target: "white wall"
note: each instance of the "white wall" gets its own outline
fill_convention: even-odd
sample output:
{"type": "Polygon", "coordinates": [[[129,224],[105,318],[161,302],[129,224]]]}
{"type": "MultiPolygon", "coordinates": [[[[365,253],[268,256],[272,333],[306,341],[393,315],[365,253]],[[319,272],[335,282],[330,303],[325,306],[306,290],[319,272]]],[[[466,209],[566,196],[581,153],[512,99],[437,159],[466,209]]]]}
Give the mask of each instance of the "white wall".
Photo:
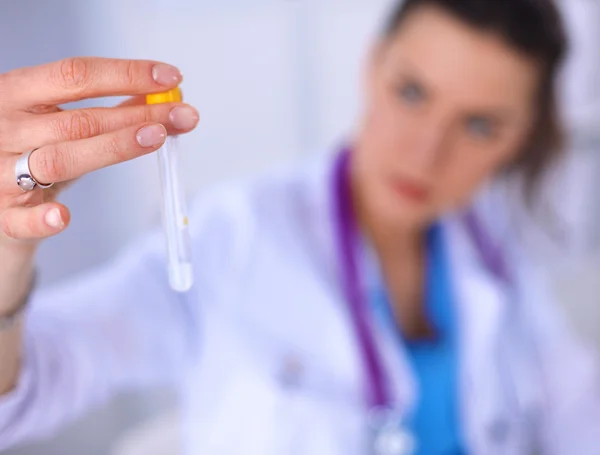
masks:
{"type": "MultiPolygon", "coordinates": [[[[362,67],[369,43],[390,0],[139,0],[18,0],[0,4],[0,37],[5,44],[0,51],[0,71],[74,55],[90,55],[160,59],[179,65],[185,76],[183,87],[186,100],[199,107],[202,119],[197,131],[181,140],[185,188],[194,193],[214,181],[249,174],[337,143],[354,126],[359,108],[362,67]]],[[[104,260],[116,253],[126,242],[159,219],[158,182],[154,155],[84,177],[65,194],[64,199],[73,211],[73,222],[68,232],[43,245],[39,261],[42,284],[50,283],[104,260]],[[122,185],[133,178],[138,183],[132,187],[122,185]]],[[[71,428],[50,443],[8,452],[13,455],[51,453],[105,455],[111,439],[137,418],[164,406],[169,397],[160,394],[140,399],[129,397],[122,405],[110,407],[71,428]]],[[[562,190],[580,199],[586,195],[582,207],[567,203],[561,209],[587,240],[597,230],[598,212],[588,195],[597,188],[598,158],[586,150],[574,163],[562,190]],[[583,190],[580,176],[591,173],[583,190]]],[[[598,40],[593,46],[581,45],[577,58],[584,62],[580,69],[566,78],[566,98],[574,117],[581,111],[577,107],[598,95],[597,66],[586,63],[597,49],[598,40]]],[[[572,24],[584,23],[596,31],[599,17],[577,11],[570,15],[573,30],[585,30],[572,24]]],[[[584,5],[594,0],[568,0],[570,4],[584,5]]],[[[106,99],[94,104],[109,104],[106,99]]],[[[576,122],[587,122],[590,116],[576,122]]]]}

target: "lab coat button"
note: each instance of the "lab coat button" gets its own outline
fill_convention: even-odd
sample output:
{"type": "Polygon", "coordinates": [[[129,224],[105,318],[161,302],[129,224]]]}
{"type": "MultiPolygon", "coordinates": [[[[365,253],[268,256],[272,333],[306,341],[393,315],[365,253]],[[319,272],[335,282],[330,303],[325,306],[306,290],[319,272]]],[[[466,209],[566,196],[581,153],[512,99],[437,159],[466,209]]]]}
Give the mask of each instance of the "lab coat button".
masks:
{"type": "Polygon", "coordinates": [[[303,361],[298,355],[291,353],[286,355],[285,355],[280,366],[279,375],[279,379],[282,385],[289,387],[296,387],[300,385],[305,374],[305,366],[303,361]]]}
{"type": "Polygon", "coordinates": [[[509,433],[509,425],[507,419],[497,419],[488,426],[488,435],[495,445],[502,445],[507,441],[509,433]]]}

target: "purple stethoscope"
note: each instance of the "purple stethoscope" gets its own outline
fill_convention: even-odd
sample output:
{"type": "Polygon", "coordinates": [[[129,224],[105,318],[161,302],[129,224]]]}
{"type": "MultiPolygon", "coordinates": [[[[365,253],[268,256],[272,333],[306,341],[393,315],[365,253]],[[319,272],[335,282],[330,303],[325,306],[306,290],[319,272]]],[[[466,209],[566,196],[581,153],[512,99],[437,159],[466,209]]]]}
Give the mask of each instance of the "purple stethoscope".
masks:
{"type": "MultiPolygon", "coordinates": [[[[374,337],[369,327],[368,308],[367,300],[362,291],[355,247],[358,234],[358,230],[350,190],[350,178],[351,152],[350,148],[343,148],[338,154],[334,164],[331,182],[338,255],[343,289],[357,340],[360,347],[366,378],[368,410],[376,411],[377,416],[372,433],[372,453],[379,455],[409,455],[413,450],[413,439],[409,432],[403,428],[401,415],[393,409],[391,392],[386,385],[383,362],[377,350],[374,337]]],[[[491,241],[472,210],[463,213],[463,222],[478,251],[482,262],[494,276],[506,283],[510,282],[505,261],[498,248],[494,248],[491,241]]]]}

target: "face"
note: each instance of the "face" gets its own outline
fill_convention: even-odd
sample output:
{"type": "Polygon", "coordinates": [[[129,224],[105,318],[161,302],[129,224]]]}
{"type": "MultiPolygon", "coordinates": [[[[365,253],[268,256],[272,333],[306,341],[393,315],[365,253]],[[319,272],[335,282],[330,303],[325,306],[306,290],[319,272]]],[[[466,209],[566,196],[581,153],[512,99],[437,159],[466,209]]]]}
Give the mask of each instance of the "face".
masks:
{"type": "Polygon", "coordinates": [[[498,37],[472,28],[442,10],[429,6],[410,12],[396,33],[374,51],[368,74],[366,112],[353,157],[353,178],[361,203],[371,215],[408,227],[423,227],[445,212],[454,209],[467,201],[480,184],[494,175],[514,159],[528,137],[534,122],[535,98],[540,74],[535,62],[512,48],[498,37]]]}

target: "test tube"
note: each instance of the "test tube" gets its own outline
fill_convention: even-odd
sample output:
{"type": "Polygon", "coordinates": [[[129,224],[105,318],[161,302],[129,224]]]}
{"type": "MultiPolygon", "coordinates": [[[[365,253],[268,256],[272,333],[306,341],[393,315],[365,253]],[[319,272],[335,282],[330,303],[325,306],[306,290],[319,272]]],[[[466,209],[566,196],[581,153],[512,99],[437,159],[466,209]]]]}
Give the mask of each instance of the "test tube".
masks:
{"type": "MultiPolygon", "coordinates": [[[[164,144],[158,151],[158,157],[162,198],[162,214],[167,250],[167,270],[170,287],[177,292],[184,292],[190,289],[193,283],[193,278],[191,258],[191,246],[186,206],[179,173],[177,142],[177,138],[173,136],[168,136],[164,144]]],[[[181,91],[177,88],[167,92],[151,94],[146,97],[147,104],[155,104],[181,101],[181,91]]]]}

